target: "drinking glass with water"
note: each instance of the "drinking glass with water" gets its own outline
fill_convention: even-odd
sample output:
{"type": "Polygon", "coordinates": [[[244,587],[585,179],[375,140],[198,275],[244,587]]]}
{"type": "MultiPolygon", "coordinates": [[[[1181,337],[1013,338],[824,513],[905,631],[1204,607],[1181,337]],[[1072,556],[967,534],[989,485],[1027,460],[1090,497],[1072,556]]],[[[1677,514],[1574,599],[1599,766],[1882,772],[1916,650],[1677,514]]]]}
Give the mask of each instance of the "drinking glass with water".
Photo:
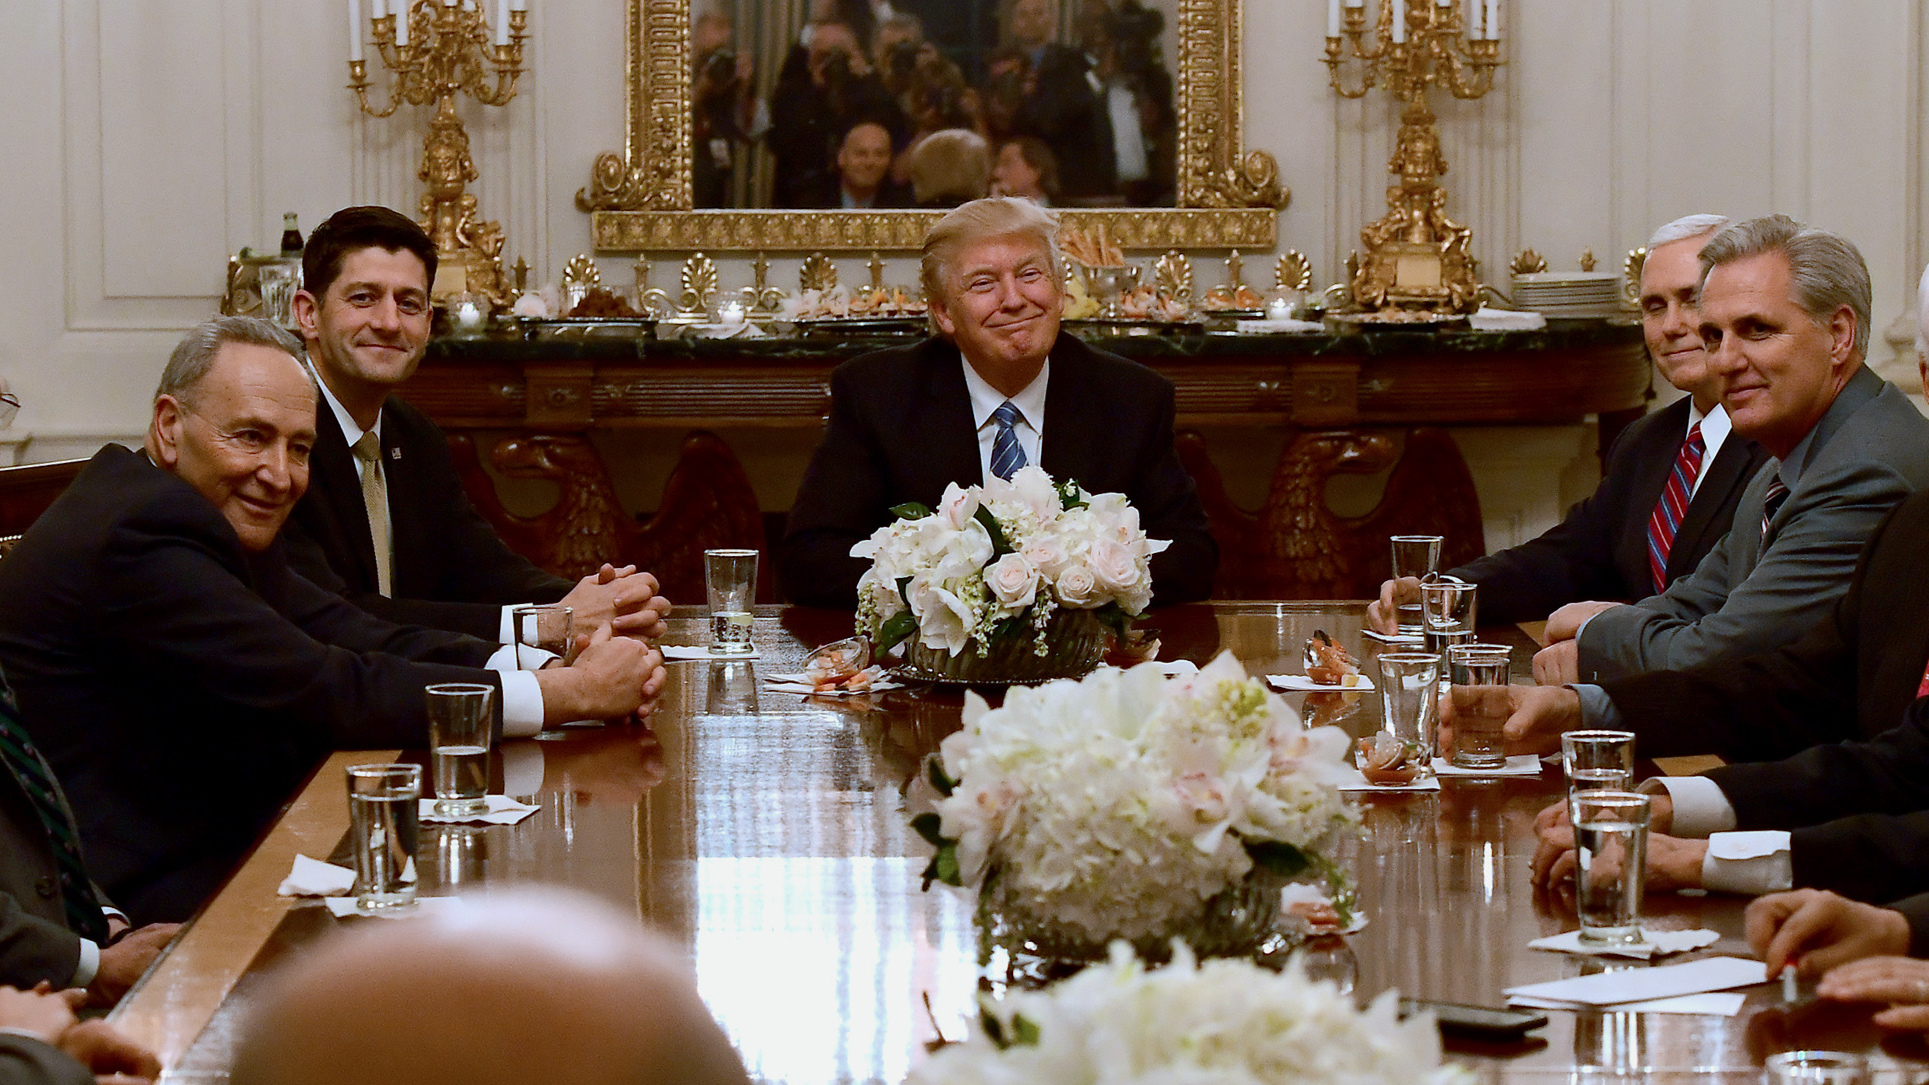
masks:
{"type": "Polygon", "coordinates": [[[705,551],[705,577],[711,624],[711,651],[713,655],[750,655],[755,650],[752,641],[753,612],[759,552],[752,549],[714,549],[705,551]]]}
{"type": "Polygon", "coordinates": [[[1650,798],[1630,791],[1576,791],[1570,801],[1577,859],[1576,887],[1581,943],[1594,946],[1633,944],[1644,940],[1640,925],[1641,903],[1645,885],[1645,855],[1650,813],[1650,798]]]}
{"type": "Polygon", "coordinates": [[[488,758],[492,738],[494,687],[486,684],[444,683],[425,687],[437,815],[468,816],[487,810],[488,758]]]}
{"type": "Polygon", "coordinates": [[[380,763],[347,766],[346,772],[356,870],[356,904],[358,911],[373,912],[411,906],[415,900],[421,768],[412,764],[380,763]]]}
{"type": "MultiPolygon", "coordinates": [[[[1443,537],[1438,535],[1395,535],[1390,537],[1392,577],[1396,579],[1411,577],[1427,583],[1438,574],[1443,537]]],[[[1423,631],[1421,602],[1415,601],[1397,603],[1398,634],[1403,637],[1420,638],[1423,631]]]]}
{"type": "Polygon", "coordinates": [[[1511,650],[1503,644],[1457,644],[1448,649],[1450,684],[1448,693],[1453,710],[1453,747],[1449,760],[1456,767],[1472,769],[1495,769],[1505,766],[1504,725],[1510,713],[1509,676],[1511,650]]]}

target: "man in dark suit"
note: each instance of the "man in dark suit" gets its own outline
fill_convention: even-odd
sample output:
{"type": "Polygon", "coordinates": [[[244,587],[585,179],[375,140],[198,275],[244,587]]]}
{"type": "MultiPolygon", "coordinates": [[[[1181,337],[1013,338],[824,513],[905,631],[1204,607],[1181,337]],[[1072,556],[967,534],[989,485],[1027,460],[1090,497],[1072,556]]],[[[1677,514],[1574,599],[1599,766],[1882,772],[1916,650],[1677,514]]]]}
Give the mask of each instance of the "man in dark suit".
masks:
{"type": "Polygon", "coordinates": [[[613,620],[616,632],[654,635],[669,607],[650,574],[610,568],[575,585],[543,571],[507,547],[467,500],[440,429],[392,393],[411,376],[427,348],[431,315],[429,295],[437,260],[433,243],[417,224],[385,207],[353,207],[337,213],[314,230],[303,253],[304,285],[293,305],[321,395],[309,492],[297,505],[287,530],[291,565],[304,577],[390,622],[427,625],[497,641],[508,641],[508,606],[563,601],[586,629],[613,620]]]}
{"type": "Polygon", "coordinates": [[[179,930],[174,923],[132,928],[88,876],[79,845],[79,827],[54,774],[21,725],[11,692],[0,678],[0,984],[26,989],[46,981],[58,989],[87,988],[90,1001],[106,1007],[116,1003],[179,930]]]}
{"type": "Polygon", "coordinates": [[[635,640],[600,633],[570,666],[523,672],[512,649],[450,632],[391,625],[310,584],[289,568],[276,536],[306,486],[317,396],[291,336],[260,319],[222,318],[192,329],[171,357],[156,396],[144,454],[114,444],[102,449],[0,564],[0,655],[29,732],[71,798],[91,869],[118,905],[140,921],[186,919],[219,884],[299,783],[331,749],[422,745],[427,731],[422,687],[435,681],[486,682],[498,689],[502,734],[516,738],[568,720],[622,716],[638,710],[662,683],[660,657],[635,640]]]}
{"type": "Polygon", "coordinates": [[[1200,599],[1209,595],[1218,553],[1191,480],[1173,448],[1174,391],[1170,382],[1133,362],[1092,349],[1059,329],[1063,277],[1053,217],[1028,200],[1001,197],[974,201],[948,214],[925,239],[922,272],[933,325],[941,336],[851,360],[833,373],[829,424],[793,505],[777,561],[793,602],[846,609],[856,605],[856,584],[869,562],[851,556],[850,548],[893,519],[889,509],[910,501],[935,507],[948,483],[970,485],[1034,462],[1057,480],[1073,479],[1090,492],[1123,492],[1139,513],[1146,535],[1172,544],[1150,560],[1155,606],[1200,599]]]}
{"type": "Polygon", "coordinates": [[[1024,99],[1017,118],[1018,132],[1042,138],[1054,152],[1060,167],[1060,185],[1065,201],[1117,202],[1119,191],[1114,133],[1093,60],[1081,50],[1058,43],[1058,5],[1051,0],[1016,0],[1010,10],[1006,42],[1022,50],[1027,62],[1024,99]]]}
{"type": "MultiPolygon", "coordinates": [[[[1562,522],[1535,539],[1452,570],[1449,574],[1479,585],[1479,620],[1497,624],[1545,619],[1560,606],[1586,599],[1635,601],[1662,592],[1693,570],[1727,531],[1743,488],[1768,457],[1757,443],[1734,434],[1719,400],[1720,380],[1711,370],[1697,328],[1698,255],[1706,241],[1731,220],[1715,215],[1691,215],[1669,223],[1655,232],[1642,268],[1640,302],[1646,346],[1662,377],[1688,395],[1630,425],[1613,444],[1602,480],[1593,495],[1574,506],[1562,522]]],[[[1396,630],[1396,602],[1418,600],[1418,580],[1387,581],[1369,612],[1369,626],[1389,635],[1396,630]]]]}

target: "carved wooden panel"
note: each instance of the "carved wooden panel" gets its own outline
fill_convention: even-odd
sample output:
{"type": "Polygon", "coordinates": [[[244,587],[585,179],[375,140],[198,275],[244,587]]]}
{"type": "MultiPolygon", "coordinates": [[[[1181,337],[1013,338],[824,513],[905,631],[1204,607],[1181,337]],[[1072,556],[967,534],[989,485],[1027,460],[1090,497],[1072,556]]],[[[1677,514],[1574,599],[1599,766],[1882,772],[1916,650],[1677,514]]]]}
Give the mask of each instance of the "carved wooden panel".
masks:
{"type": "Polygon", "coordinates": [[[450,433],[449,442],[469,497],[511,548],[547,570],[572,580],[594,572],[606,561],[619,566],[631,563],[656,575],[669,599],[686,603],[704,598],[702,551],[722,547],[763,549],[763,527],[754,491],[737,458],[715,434],[695,430],[686,438],[655,513],[641,525],[622,508],[601,455],[585,437],[571,434],[532,434],[505,439],[495,446],[491,460],[505,476],[553,481],[561,491],[557,504],[538,516],[521,517],[504,508],[468,434],[450,433]]]}
{"type": "Polygon", "coordinates": [[[1445,430],[1422,428],[1408,432],[1402,450],[1398,431],[1300,431],[1289,441],[1275,469],[1267,500],[1256,512],[1242,509],[1231,500],[1198,432],[1186,431],[1177,440],[1180,458],[1195,480],[1221,552],[1214,597],[1230,599],[1351,599],[1375,596],[1390,567],[1389,535],[1411,533],[1443,535],[1442,567],[1462,564],[1486,553],[1477,493],[1463,458],[1445,430]],[[1379,505],[1361,517],[1340,517],[1324,498],[1328,480],[1337,473],[1376,474],[1392,467],[1379,505]]]}

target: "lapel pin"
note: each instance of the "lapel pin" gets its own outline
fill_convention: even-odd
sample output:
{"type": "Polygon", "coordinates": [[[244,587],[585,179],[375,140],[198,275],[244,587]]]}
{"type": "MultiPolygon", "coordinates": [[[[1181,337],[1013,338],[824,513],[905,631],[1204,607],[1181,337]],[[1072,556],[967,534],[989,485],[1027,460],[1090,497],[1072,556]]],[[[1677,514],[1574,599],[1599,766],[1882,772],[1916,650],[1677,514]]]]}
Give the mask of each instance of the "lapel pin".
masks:
{"type": "Polygon", "coordinates": [[[393,461],[399,461],[402,457],[402,448],[398,446],[389,449],[389,458],[393,461]]]}

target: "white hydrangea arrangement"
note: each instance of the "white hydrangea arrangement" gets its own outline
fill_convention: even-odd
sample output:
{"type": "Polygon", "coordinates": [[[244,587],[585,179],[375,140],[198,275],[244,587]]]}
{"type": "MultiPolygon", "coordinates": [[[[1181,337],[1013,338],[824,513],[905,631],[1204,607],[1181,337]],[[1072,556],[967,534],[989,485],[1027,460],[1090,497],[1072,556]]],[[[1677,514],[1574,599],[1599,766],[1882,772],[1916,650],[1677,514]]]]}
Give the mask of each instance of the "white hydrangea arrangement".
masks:
{"type": "Polygon", "coordinates": [[[1031,635],[1038,656],[1047,654],[1045,627],[1058,608],[1093,610],[1105,624],[1121,631],[1151,603],[1150,557],[1171,544],[1146,538],[1136,511],[1121,493],[1090,494],[1072,482],[1058,483],[1037,466],[1025,466],[1008,481],[994,478],[980,486],[948,485],[937,510],[913,503],[890,510],[899,518],[852,548],[851,555],[873,561],[859,582],[858,624],[884,652],[914,632],[925,647],[957,656],[974,642],[981,656],[996,640],[1031,635]]]}
{"type": "Polygon", "coordinates": [[[1109,964],[1090,968],[1040,991],[1014,991],[998,1003],[986,1005],[979,1031],[969,1040],[942,1047],[907,1076],[906,1085],[1162,1085],[1181,1082],[1275,1085],[1440,1085],[1473,1080],[1460,1067],[1442,1064],[1441,1044],[1431,1014],[1397,1020],[1397,992],[1385,991],[1363,1013],[1329,981],[1309,981],[1296,960],[1281,974],[1232,958],[1197,963],[1182,945],[1169,966],[1149,971],[1122,943],[1114,943],[1109,964]]]}
{"type": "Polygon", "coordinates": [[[937,849],[924,878],[979,889],[981,906],[994,881],[1002,904],[1048,921],[1084,943],[1102,947],[1114,937],[1156,945],[1218,895],[1242,885],[1255,869],[1278,878],[1271,891],[1272,912],[1277,913],[1277,884],[1310,868],[1336,884],[1345,880],[1320,854],[1353,822],[1337,788],[1347,776],[1347,736],[1336,727],[1307,728],[1291,708],[1226,652],[1196,674],[1167,679],[1155,668],[1101,669],[1083,679],[1010,690],[999,709],[967,693],[963,729],[945,739],[927,772],[942,799],[911,823],[937,849]]]}

